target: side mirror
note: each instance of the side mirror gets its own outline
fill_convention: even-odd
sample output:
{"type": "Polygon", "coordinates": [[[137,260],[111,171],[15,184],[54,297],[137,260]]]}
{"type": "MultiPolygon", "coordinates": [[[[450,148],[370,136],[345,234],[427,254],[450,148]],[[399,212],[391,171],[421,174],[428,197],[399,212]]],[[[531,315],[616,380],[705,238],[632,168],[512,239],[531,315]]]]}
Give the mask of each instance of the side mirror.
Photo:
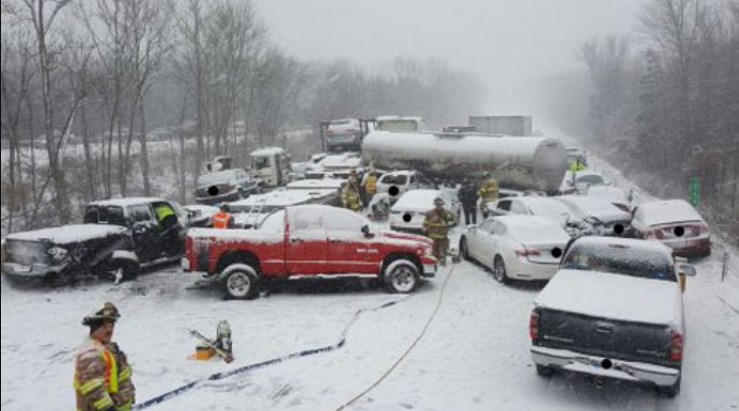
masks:
{"type": "Polygon", "coordinates": [[[369,225],[366,225],[366,224],[361,227],[361,230],[364,235],[364,237],[369,238],[371,238],[375,236],[373,235],[375,234],[371,233],[369,225]]]}

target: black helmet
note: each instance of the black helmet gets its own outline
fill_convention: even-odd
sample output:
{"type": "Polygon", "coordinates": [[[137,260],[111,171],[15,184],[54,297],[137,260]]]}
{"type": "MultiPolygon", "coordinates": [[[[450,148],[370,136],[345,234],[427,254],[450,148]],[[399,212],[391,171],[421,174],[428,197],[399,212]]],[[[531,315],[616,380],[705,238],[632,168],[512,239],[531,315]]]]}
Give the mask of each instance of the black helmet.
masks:
{"type": "Polygon", "coordinates": [[[92,326],[97,323],[102,323],[102,321],[107,320],[117,321],[120,316],[120,314],[117,308],[114,304],[110,302],[106,302],[102,308],[87,316],[82,319],[82,324],[86,326],[92,326]]]}
{"type": "Polygon", "coordinates": [[[230,211],[230,207],[228,203],[222,203],[220,206],[220,210],[224,212],[228,212],[230,211]]]}
{"type": "Polygon", "coordinates": [[[436,197],[434,200],[434,205],[442,205],[442,207],[445,203],[444,200],[440,197],[436,197]]]}

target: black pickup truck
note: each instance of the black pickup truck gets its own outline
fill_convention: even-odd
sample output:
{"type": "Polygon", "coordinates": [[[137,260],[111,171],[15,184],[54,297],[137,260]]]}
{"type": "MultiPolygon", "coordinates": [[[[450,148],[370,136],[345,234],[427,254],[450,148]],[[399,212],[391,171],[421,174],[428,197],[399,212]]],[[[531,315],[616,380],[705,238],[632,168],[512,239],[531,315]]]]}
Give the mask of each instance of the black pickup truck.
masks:
{"type": "Polygon", "coordinates": [[[559,270],[535,300],[530,319],[531,355],[539,375],[548,376],[558,370],[593,375],[599,383],[610,378],[651,384],[660,392],[671,397],[679,393],[685,334],[681,285],[684,281],[684,275],[696,275],[693,267],[675,261],[670,249],[657,242],[622,238],[584,237],[575,241],[566,252],[559,270]]]}
{"type": "Polygon", "coordinates": [[[3,271],[10,282],[24,282],[39,280],[49,283],[72,280],[84,276],[90,275],[113,278],[117,281],[135,279],[141,267],[159,262],[178,261],[184,252],[184,239],[188,225],[187,213],[175,202],[159,198],[125,198],[93,202],[86,207],[83,224],[76,224],[11,234],[6,238],[3,271]]]}

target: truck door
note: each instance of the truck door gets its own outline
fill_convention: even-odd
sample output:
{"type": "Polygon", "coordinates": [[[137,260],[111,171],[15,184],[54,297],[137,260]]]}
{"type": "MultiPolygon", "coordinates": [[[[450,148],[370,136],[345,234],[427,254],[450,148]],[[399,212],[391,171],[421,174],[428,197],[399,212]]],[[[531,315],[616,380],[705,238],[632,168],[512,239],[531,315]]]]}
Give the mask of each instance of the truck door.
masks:
{"type": "Polygon", "coordinates": [[[286,247],[286,268],[290,275],[306,274],[306,275],[326,273],[328,246],[323,214],[320,208],[308,207],[300,207],[295,209],[288,209],[288,231],[286,247]]]}
{"type": "Polygon", "coordinates": [[[131,225],[133,239],[135,252],[142,262],[150,261],[158,257],[161,253],[161,248],[159,238],[158,226],[149,204],[140,204],[128,207],[128,218],[131,225]]]}
{"type": "Polygon", "coordinates": [[[372,238],[367,238],[362,231],[362,226],[368,223],[365,219],[350,211],[339,209],[323,210],[331,215],[326,214],[324,218],[328,240],[328,258],[327,271],[334,274],[376,274],[380,263],[380,253],[379,246],[372,238]]]}

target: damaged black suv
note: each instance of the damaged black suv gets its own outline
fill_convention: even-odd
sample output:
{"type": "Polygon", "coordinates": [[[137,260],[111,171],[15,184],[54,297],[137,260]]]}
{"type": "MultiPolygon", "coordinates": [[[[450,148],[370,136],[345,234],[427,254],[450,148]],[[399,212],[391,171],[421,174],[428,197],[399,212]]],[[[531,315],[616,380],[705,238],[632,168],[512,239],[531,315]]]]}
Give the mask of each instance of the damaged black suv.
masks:
{"type": "Polygon", "coordinates": [[[184,240],[188,224],[187,212],[176,202],[159,198],[124,198],[93,202],[87,206],[84,216],[84,223],[11,234],[6,239],[5,247],[6,257],[3,267],[6,277],[13,282],[40,280],[50,284],[59,281],[70,281],[83,276],[111,277],[117,281],[135,279],[142,266],[179,260],[184,252],[184,240]]]}

